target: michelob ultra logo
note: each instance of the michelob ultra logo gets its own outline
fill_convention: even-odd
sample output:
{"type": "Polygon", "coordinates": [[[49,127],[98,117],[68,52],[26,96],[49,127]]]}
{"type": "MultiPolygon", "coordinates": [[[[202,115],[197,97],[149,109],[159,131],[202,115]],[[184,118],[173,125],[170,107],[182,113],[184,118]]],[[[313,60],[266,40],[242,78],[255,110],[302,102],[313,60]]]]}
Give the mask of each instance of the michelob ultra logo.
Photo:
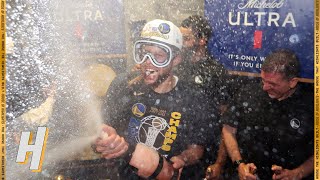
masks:
{"type": "MultiPolygon", "coordinates": [[[[261,66],[268,55],[273,51],[277,49],[289,49],[295,53],[299,59],[301,66],[300,74],[302,78],[308,78],[311,82],[314,76],[313,60],[314,48],[308,45],[315,43],[312,35],[314,32],[314,1],[310,0],[300,1],[302,0],[227,0],[223,1],[219,0],[205,0],[205,15],[214,30],[214,35],[208,40],[208,48],[210,53],[215,55],[215,58],[223,64],[228,71],[238,71],[259,74],[261,71],[261,66]]],[[[248,74],[249,76],[254,74],[248,74]]]]}
{"type": "Polygon", "coordinates": [[[26,164],[28,161],[28,155],[29,157],[32,152],[32,157],[30,166],[30,170],[32,170],[32,172],[41,172],[42,163],[44,158],[44,154],[48,135],[48,128],[46,127],[38,127],[38,128],[34,144],[30,144],[32,143],[32,133],[30,132],[22,132],[20,139],[19,147],[17,156],[16,161],[17,163],[22,164],[26,164]]]}

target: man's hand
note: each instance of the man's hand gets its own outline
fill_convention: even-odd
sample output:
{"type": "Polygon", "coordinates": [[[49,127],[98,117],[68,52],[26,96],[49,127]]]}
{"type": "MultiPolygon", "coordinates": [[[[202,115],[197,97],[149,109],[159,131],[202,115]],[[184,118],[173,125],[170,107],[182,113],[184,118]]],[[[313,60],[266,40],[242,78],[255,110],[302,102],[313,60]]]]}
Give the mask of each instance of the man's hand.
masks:
{"type": "Polygon", "coordinates": [[[217,180],[221,179],[222,168],[220,164],[216,163],[214,164],[209,166],[206,171],[206,179],[209,180],[217,180]]]}
{"type": "Polygon", "coordinates": [[[174,169],[178,169],[182,168],[185,164],[185,162],[182,156],[175,156],[170,159],[170,160],[172,163],[172,165],[174,169]]]}
{"type": "Polygon", "coordinates": [[[252,163],[244,164],[246,163],[241,163],[238,167],[238,171],[239,179],[242,180],[256,180],[257,178],[255,174],[256,169],[257,169],[255,165],[252,163]]]}
{"type": "Polygon", "coordinates": [[[302,175],[302,170],[298,168],[291,170],[287,169],[283,169],[281,166],[273,165],[271,169],[275,172],[274,173],[272,177],[273,180],[299,180],[303,178],[302,175]]]}
{"type": "Polygon", "coordinates": [[[102,127],[102,135],[99,137],[98,138],[95,143],[96,149],[96,151],[102,153],[102,156],[107,159],[116,158],[120,156],[126,152],[128,148],[128,144],[124,139],[124,138],[119,136],[116,131],[115,129],[110,126],[104,124],[102,127]],[[107,134],[108,135],[103,135],[103,134],[107,134]]]}
{"type": "Polygon", "coordinates": [[[176,178],[179,179],[180,179],[181,173],[184,166],[186,165],[185,160],[184,160],[182,155],[177,155],[179,156],[175,156],[170,159],[170,160],[172,164],[172,166],[175,172],[178,173],[176,178]]]}

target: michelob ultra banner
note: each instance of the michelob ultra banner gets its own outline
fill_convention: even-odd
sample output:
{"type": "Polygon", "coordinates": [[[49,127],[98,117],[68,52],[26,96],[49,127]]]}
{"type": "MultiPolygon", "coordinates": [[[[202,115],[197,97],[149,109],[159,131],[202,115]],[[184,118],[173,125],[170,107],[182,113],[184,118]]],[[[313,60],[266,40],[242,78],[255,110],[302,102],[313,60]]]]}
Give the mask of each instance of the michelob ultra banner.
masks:
{"type": "Polygon", "coordinates": [[[213,36],[210,40],[209,45],[210,52],[230,71],[237,71],[253,73],[259,73],[262,64],[266,56],[272,51],[282,48],[290,49],[296,53],[301,63],[301,78],[313,79],[314,75],[314,41],[313,37],[314,33],[314,1],[310,0],[300,1],[302,0],[228,0],[224,1],[216,0],[205,0],[205,15],[209,20],[213,28],[213,36]]]}
{"type": "Polygon", "coordinates": [[[60,25],[62,31],[69,36],[75,47],[78,48],[81,55],[114,54],[125,54],[126,50],[125,35],[123,6],[122,1],[114,0],[110,0],[106,1],[102,0],[84,1],[85,0],[75,1],[71,1],[69,0],[62,3],[58,1],[53,1],[50,5],[54,8],[53,18],[56,24],[60,25]]]}

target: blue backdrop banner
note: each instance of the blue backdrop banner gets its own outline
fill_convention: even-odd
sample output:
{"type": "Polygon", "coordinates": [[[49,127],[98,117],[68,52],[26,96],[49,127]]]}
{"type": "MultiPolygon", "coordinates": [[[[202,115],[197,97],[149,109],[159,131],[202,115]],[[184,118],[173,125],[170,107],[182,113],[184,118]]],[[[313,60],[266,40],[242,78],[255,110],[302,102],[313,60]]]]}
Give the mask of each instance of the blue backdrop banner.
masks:
{"type": "Polygon", "coordinates": [[[313,79],[314,75],[314,2],[311,0],[300,1],[302,0],[227,0],[223,1],[219,0],[205,0],[205,15],[209,20],[213,28],[213,36],[209,42],[209,47],[210,51],[228,70],[255,73],[259,73],[262,64],[266,56],[271,52],[277,49],[283,48],[293,50],[297,55],[302,65],[301,72],[301,78],[313,79]]]}

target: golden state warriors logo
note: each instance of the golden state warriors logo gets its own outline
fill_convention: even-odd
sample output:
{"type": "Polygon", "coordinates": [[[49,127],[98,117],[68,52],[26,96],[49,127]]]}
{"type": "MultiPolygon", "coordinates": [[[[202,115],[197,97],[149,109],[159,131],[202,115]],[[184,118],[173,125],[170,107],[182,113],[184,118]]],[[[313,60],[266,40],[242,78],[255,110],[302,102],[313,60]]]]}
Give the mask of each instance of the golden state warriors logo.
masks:
{"type": "Polygon", "coordinates": [[[137,103],[133,105],[132,108],[132,112],[135,116],[140,117],[141,117],[145,114],[146,110],[146,108],[144,104],[140,103],[137,103]]]}
{"type": "Polygon", "coordinates": [[[299,128],[301,123],[300,122],[297,118],[293,118],[292,120],[291,118],[290,124],[293,129],[298,129],[299,128]]]}
{"type": "Polygon", "coordinates": [[[165,23],[161,23],[158,28],[158,29],[162,34],[166,34],[170,32],[170,28],[169,24],[165,23]]]}
{"type": "Polygon", "coordinates": [[[204,83],[203,82],[203,77],[201,75],[197,75],[196,77],[195,75],[195,83],[200,84],[204,83]]]}

